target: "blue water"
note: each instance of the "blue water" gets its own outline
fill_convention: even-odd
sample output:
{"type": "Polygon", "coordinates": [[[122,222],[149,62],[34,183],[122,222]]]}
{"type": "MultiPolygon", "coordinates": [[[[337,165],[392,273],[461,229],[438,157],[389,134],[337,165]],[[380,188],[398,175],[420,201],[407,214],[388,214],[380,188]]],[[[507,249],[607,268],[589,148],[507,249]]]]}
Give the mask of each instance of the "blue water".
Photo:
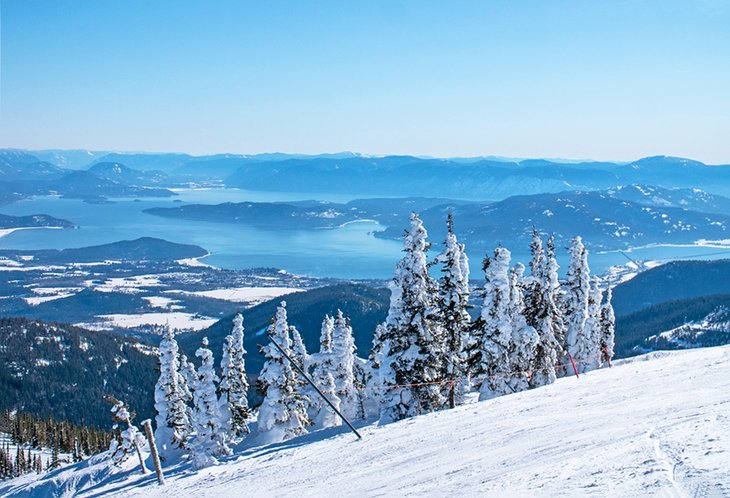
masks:
{"type": "MultiPolygon", "coordinates": [[[[182,190],[176,198],[132,199],[116,199],[110,204],[89,204],[79,200],[39,197],[0,207],[0,213],[11,215],[45,214],[70,220],[81,228],[74,230],[28,230],[15,232],[0,239],[0,248],[33,249],[81,247],[149,236],[177,242],[198,245],[213,253],[203,261],[217,267],[235,269],[258,267],[276,267],[302,275],[344,278],[390,278],[402,250],[399,242],[376,238],[371,233],[384,228],[373,222],[352,223],[340,228],[328,230],[264,230],[240,224],[180,220],[158,217],[142,213],[146,208],[177,206],[181,203],[211,203],[251,201],[286,201],[312,199],[346,202],[359,196],[311,193],[307,194],[256,192],[234,189],[182,190]]],[[[687,247],[656,247],[632,251],[628,255],[636,259],[713,259],[729,256],[727,251],[715,248],[687,247]]],[[[602,273],[609,266],[627,263],[626,257],[617,252],[590,255],[590,262],[593,273],[602,273]]],[[[470,254],[472,277],[479,279],[482,254],[470,254]]],[[[529,261],[528,249],[512,248],[514,261],[529,261]]],[[[565,257],[561,256],[558,261],[565,267],[565,257]]]]}

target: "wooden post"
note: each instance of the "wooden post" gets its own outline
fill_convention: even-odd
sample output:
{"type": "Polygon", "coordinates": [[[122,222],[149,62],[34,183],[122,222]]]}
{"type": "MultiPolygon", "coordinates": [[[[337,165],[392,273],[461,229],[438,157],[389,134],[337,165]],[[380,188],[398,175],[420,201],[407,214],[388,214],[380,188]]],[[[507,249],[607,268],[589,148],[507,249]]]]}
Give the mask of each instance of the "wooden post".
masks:
{"type": "Polygon", "coordinates": [[[450,381],[449,402],[449,406],[451,409],[455,408],[456,404],[455,403],[455,383],[454,379],[451,379],[450,381]]]}
{"type": "Polygon", "coordinates": [[[152,430],[151,421],[150,419],[145,419],[141,424],[144,429],[146,438],[147,438],[150,449],[151,455],[157,476],[158,484],[161,486],[165,484],[164,477],[157,449],[152,430]]]}
{"type": "Polygon", "coordinates": [[[575,374],[578,379],[579,377],[579,375],[577,369],[576,364],[571,353],[569,353],[569,357],[575,374]]]}

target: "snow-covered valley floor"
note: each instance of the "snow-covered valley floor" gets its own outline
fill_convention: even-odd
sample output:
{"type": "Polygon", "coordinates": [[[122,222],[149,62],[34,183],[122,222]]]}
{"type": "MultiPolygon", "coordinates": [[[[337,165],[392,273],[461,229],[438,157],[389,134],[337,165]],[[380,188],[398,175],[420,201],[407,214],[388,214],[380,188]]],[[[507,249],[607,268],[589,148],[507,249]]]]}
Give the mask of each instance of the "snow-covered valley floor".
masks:
{"type": "Polygon", "coordinates": [[[314,433],[279,445],[243,449],[220,465],[194,473],[186,462],[167,469],[167,485],[159,488],[151,475],[143,476],[131,469],[114,469],[100,456],[31,481],[30,477],[0,484],[0,496],[95,496],[181,496],[209,497],[260,496],[574,496],[730,496],[730,346],[687,351],[654,353],[618,363],[612,368],[561,380],[550,386],[383,426],[366,425],[361,428],[362,441],[343,431],[314,433]]]}

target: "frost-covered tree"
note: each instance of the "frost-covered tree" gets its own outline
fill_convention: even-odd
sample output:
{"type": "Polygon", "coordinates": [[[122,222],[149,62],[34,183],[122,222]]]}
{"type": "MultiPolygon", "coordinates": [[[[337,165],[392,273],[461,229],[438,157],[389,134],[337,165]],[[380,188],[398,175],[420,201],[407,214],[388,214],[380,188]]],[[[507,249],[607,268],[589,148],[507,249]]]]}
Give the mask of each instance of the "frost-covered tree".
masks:
{"type": "Polygon", "coordinates": [[[395,276],[391,284],[391,302],[385,328],[380,338],[381,344],[378,348],[382,357],[379,371],[381,384],[381,422],[389,422],[437,410],[443,406],[444,401],[439,382],[443,380],[442,371],[443,348],[441,342],[441,334],[435,314],[434,291],[437,285],[429,275],[426,254],[428,248],[427,233],[416,213],[410,215],[410,227],[406,230],[404,238],[404,256],[397,266],[395,276]]]}
{"type": "Polygon", "coordinates": [[[469,264],[464,245],[458,242],[453,229],[453,216],[449,212],[447,220],[447,235],[445,240],[443,252],[436,258],[442,265],[442,275],[439,281],[437,301],[438,315],[438,320],[443,331],[444,360],[443,362],[445,379],[458,381],[446,384],[444,394],[448,399],[451,406],[462,404],[464,399],[465,372],[465,345],[468,340],[468,333],[471,323],[471,318],[468,312],[469,286],[469,264]]]}
{"type": "Polygon", "coordinates": [[[334,326],[334,318],[326,314],[321,326],[320,345],[320,353],[325,353],[331,351],[332,345],[332,337],[334,326]]]}
{"type": "Polygon", "coordinates": [[[608,287],[605,300],[601,307],[600,322],[601,342],[600,346],[602,354],[601,358],[603,362],[610,362],[614,355],[615,329],[615,316],[612,304],[612,289],[608,287]]]}
{"type": "Polygon", "coordinates": [[[125,403],[110,396],[105,398],[112,406],[111,410],[114,421],[124,427],[120,434],[120,440],[116,439],[112,440],[110,447],[113,462],[117,465],[121,465],[124,462],[134,453],[137,457],[143,474],[147,472],[142,454],[142,450],[145,446],[145,439],[139,430],[132,423],[134,415],[125,403]]]}
{"type": "Polygon", "coordinates": [[[291,338],[291,347],[292,357],[300,368],[304,370],[306,365],[309,363],[309,355],[306,349],[305,345],[299,332],[292,324],[289,328],[289,334],[291,338]]]}
{"type": "Polygon", "coordinates": [[[332,338],[331,360],[328,364],[329,371],[333,376],[338,397],[341,401],[341,409],[346,418],[351,419],[363,418],[360,401],[355,384],[354,367],[356,347],[354,341],[352,329],[347,318],[338,309],[334,323],[332,338]]]}
{"type": "Polygon", "coordinates": [[[244,331],[242,314],[238,313],[234,318],[231,333],[225,338],[221,363],[221,380],[219,386],[222,418],[225,426],[232,436],[238,437],[249,433],[247,421],[250,415],[247,396],[249,387],[245,365],[245,350],[243,344],[244,331]]]}
{"type": "Polygon", "coordinates": [[[155,408],[157,412],[156,421],[155,439],[159,452],[164,458],[176,450],[184,448],[191,431],[190,420],[190,411],[186,400],[185,383],[180,370],[179,349],[171,326],[166,326],[159,347],[160,375],[155,388],[155,408]]]}
{"type": "MultiPolygon", "coordinates": [[[[315,429],[320,429],[339,426],[343,423],[340,418],[321,397],[318,393],[311,397],[310,413],[313,425],[315,429]]],[[[313,377],[313,381],[332,404],[339,410],[341,410],[341,400],[338,396],[334,378],[328,367],[327,363],[319,363],[314,367],[313,377]]]]}
{"type": "MultiPolygon", "coordinates": [[[[193,400],[193,393],[197,379],[197,376],[194,365],[188,359],[186,355],[180,353],[180,370],[179,385],[184,403],[189,406],[193,400]]],[[[189,418],[191,418],[191,410],[188,411],[189,418]]]]}
{"type": "Polygon", "coordinates": [[[215,372],[213,355],[208,346],[208,338],[203,338],[202,345],[195,353],[201,360],[201,364],[196,373],[196,380],[193,392],[193,406],[192,419],[195,436],[190,445],[192,453],[193,466],[198,469],[217,464],[217,457],[231,455],[232,452],[228,445],[227,436],[221,417],[219,400],[216,393],[216,384],[219,380],[215,372]]]}
{"type": "Polygon", "coordinates": [[[523,391],[529,388],[529,380],[535,356],[535,351],[539,338],[535,328],[528,324],[524,314],[525,308],[523,296],[524,280],[524,272],[525,268],[523,264],[519,263],[510,270],[509,278],[510,288],[510,300],[509,307],[512,331],[512,338],[509,349],[510,358],[509,367],[510,373],[508,381],[513,392],[523,391]]]}
{"type": "MultiPolygon", "coordinates": [[[[584,246],[580,236],[576,236],[572,241],[569,249],[570,261],[565,285],[564,304],[566,327],[566,339],[565,350],[567,354],[571,355],[579,372],[585,371],[585,362],[591,354],[591,338],[586,335],[586,324],[589,314],[590,282],[590,274],[587,251],[584,246]]],[[[568,373],[573,374],[571,366],[568,373]]]]}
{"type": "MultiPolygon", "coordinates": [[[[266,360],[259,377],[259,390],[265,396],[260,408],[258,419],[258,429],[264,442],[280,442],[307,433],[306,427],[311,423],[306,412],[311,400],[302,392],[302,381],[299,379],[289,361],[274,344],[270,343],[260,348],[266,360]]],[[[274,321],[267,331],[270,341],[275,341],[291,358],[292,354],[286,310],[286,302],[282,301],[276,312],[274,321]]]]}
{"type": "Polygon", "coordinates": [[[484,299],[480,316],[473,329],[475,344],[471,355],[472,371],[479,383],[480,400],[488,399],[513,392],[508,383],[510,371],[510,350],[512,339],[512,319],[510,309],[510,290],[509,267],[511,255],[507,249],[499,247],[495,250],[493,258],[485,257],[484,266],[485,276],[484,299]]]}
{"type": "Polygon", "coordinates": [[[538,387],[554,382],[556,378],[556,366],[563,355],[562,347],[558,338],[558,332],[562,327],[562,313],[555,300],[555,286],[559,286],[557,279],[557,264],[554,259],[554,253],[546,255],[543,249],[542,240],[538,232],[534,229],[531,247],[532,257],[530,262],[531,274],[526,281],[527,293],[525,307],[525,317],[529,325],[535,328],[539,339],[536,345],[533,361],[531,366],[532,374],[529,381],[530,387],[538,387]]]}
{"type": "Polygon", "coordinates": [[[588,315],[586,321],[585,330],[586,342],[588,347],[587,356],[583,362],[583,370],[588,371],[598,369],[601,363],[601,344],[602,334],[600,322],[601,318],[601,305],[603,294],[600,288],[598,278],[594,276],[590,281],[590,289],[588,303],[588,315]]]}

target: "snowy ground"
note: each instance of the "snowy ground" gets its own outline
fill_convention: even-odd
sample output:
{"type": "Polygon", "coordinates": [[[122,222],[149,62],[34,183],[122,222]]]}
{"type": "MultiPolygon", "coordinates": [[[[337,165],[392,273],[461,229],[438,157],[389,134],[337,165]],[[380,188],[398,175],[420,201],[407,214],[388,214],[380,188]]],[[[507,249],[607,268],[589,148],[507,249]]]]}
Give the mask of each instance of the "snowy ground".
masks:
{"type": "Polygon", "coordinates": [[[29,476],[0,484],[0,496],[193,496],[197,497],[258,496],[394,496],[417,495],[440,496],[730,496],[730,346],[687,351],[651,353],[581,377],[560,379],[555,385],[379,427],[375,424],[362,427],[362,441],[343,430],[314,433],[281,445],[238,449],[237,454],[218,466],[194,473],[186,462],[167,468],[167,485],[158,488],[152,476],[142,476],[130,465],[124,469],[113,469],[102,456],[53,472],[34,482],[29,476]]]}
{"type": "Polygon", "coordinates": [[[271,286],[269,287],[245,287],[214,289],[210,290],[190,292],[186,291],[166,291],[170,293],[175,293],[200,296],[215,299],[241,303],[245,303],[250,306],[292,293],[305,291],[305,289],[289,287],[281,287],[271,286]]]}
{"type": "Polygon", "coordinates": [[[174,329],[183,331],[197,330],[201,330],[209,327],[218,321],[217,319],[183,312],[162,312],[158,313],[120,314],[97,315],[99,322],[89,323],[78,323],[77,326],[88,328],[90,330],[103,330],[117,328],[136,328],[148,325],[170,326],[174,329]]]}

